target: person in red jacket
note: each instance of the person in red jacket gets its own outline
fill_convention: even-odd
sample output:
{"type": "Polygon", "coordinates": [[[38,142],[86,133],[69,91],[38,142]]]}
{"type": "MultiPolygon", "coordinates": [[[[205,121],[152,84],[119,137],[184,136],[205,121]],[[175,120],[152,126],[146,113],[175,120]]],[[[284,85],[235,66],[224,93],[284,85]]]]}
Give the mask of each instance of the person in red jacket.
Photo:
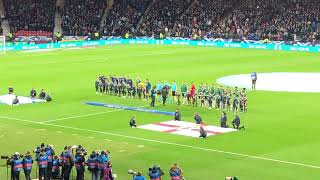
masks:
{"type": "Polygon", "coordinates": [[[195,94],[195,89],[196,91],[195,86],[193,82],[191,83],[190,92],[191,98],[194,98],[195,94]]]}

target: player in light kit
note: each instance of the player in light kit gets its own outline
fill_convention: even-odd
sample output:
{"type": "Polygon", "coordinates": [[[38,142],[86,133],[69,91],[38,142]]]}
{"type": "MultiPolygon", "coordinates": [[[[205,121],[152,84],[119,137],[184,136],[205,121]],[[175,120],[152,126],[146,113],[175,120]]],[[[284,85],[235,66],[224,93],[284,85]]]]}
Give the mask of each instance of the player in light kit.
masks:
{"type": "Polygon", "coordinates": [[[255,72],[251,73],[252,87],[253,90],[257,89],[256,88],[257,74],[258,73],[255,72]]]}

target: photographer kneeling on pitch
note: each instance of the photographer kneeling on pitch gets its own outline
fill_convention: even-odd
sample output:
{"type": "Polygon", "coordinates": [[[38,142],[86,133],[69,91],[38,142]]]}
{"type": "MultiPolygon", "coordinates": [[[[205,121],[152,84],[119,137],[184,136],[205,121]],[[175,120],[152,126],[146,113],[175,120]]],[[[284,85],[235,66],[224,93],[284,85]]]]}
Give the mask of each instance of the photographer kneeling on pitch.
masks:
{"type": "Polygon", "coordinates": [[[132,170],[128,170],[128,174],[132,174],[133,176],[132,180],[146,180],[146,179],[140,172],[136,172],[132,170]]]}

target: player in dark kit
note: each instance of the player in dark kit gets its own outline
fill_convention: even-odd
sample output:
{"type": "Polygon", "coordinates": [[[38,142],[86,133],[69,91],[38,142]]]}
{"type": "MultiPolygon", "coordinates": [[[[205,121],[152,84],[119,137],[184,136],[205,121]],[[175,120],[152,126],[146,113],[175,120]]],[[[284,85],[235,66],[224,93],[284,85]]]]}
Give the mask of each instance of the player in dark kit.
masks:
{"type": "Polygon", "coordinates": [[[169,92],[169,86],[165,85],[162,89],[161,95],[162,94],[163,105],[165,106],[166,102],[169,92]]]}
{"type": "Polygon", "coordinates": [[[155,102],[156,94],[157,93],[156,90],[156,86],[153,86],[152,90],[151,88],[151,96],[150,94],[151,98],[151,102],[150,106],[153,107],[155,106],[155,102]]]}
{"type": "Polygon", "coordinates": [[[255,72],[251,73],[252,85],[252,89],[255,90],[256,88],[257,74],[258,73],[255,72]]]}

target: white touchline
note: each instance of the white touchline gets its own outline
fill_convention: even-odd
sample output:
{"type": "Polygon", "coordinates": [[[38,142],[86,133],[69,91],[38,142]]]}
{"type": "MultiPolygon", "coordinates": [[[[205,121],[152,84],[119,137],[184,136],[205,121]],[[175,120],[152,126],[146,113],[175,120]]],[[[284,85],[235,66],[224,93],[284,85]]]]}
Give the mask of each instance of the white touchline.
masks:
{"type": "Polygon", "coordinates": [[[157,140],[143,138],[132,136],[125,135],[114,133],[98,131],[74,127],[60,125],[52,124],[44,122],[40,122],[22,119],[4,116],[0,116],[0,118],[5,119],[15,120],[17,121],[30,123],[48,126],[56,127],[74,130],[89,132],[94,133],[107,135],[120,137],[129,139],[142,140],[140,141],[153,142],[163,144],[171,145],[181,147],[205,151],[214,152],[226,154],[243,157],[254,159],[262,160],[280,163],[285,164],[293,165],[311,168],[318,169],[320,169],[320,166],[311,165],[307,164],[293,162],[275,159],[250,155],[239,153],[225,151],[213,149],[194,146],[176,143],[157,140]]]}

